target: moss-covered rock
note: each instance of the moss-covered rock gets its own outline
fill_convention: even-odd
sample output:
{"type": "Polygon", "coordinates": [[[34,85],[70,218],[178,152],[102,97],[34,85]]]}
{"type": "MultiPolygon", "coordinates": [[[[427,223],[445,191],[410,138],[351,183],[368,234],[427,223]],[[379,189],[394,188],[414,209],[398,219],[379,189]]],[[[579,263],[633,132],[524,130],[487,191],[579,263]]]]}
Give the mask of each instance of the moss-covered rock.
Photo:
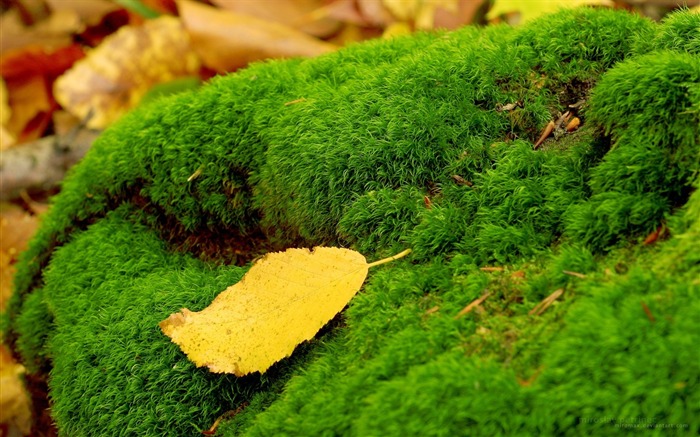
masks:
{"type": "Polygon", "coordinates": [[[36,378],[47,377],[53,417],[62,435],[189,435],[212,424],[224,411],[239,410],[220,427],[223,435],[621,435],[641,426],[660,434],[671,426],[691,433],[700,431],[700,320],[700,190],[700,16],[683,10],[659,24],[616,10],[578,9],[544,17],[523,27],[469,28],[359,44],[316,59],[268,62],[216,80],[196,92],[180,94],[142,107],[105,132],[81,164],[74,168],[19,267],[15,292],[4,321],[4,335],[36,378]],[[183,306],[197,311],[244,274],[246,262],[263,252],[292,245],[351,244],[372,259],[410,245],[413,256],[372,272],[363,290],[329,329],[264,374],[238,378],[197,370],[157,327],[158,322],[183,306]],[[560,129],[539,148],[532,147],[543,127],[569,109],[584,121],[573,134],[560,129]],[[564,294],[541,314],[530,314],[538,303],[559,288],[564,294]],[[490,296],[474,311],[459,317],[461,309],[488,291],[490,296]],[[479,267],[501,265],[503,271],[485,272],[479,267]],[[645,236],[663,228],[655,244],[645,236]]]}

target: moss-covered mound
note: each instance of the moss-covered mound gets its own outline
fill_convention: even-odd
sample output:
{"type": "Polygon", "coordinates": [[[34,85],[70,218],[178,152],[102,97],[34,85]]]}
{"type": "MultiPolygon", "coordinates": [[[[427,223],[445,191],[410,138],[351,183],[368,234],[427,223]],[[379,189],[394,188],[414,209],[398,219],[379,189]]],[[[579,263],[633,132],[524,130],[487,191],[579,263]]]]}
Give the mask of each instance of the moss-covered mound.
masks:
{"type": "Polygon", "coordinates": [[[700,16],[682,10],[659,24],[620,11],[581,9],[548,16],[520,28],[473,28],[361,44],[315,59],[264,63],[216,80],[197,92],[182,94],[142,107],[105,132],[81,164],[74,168],[21,264],[15,292],[2,330],[36,380],[47,379],[53,419],[62,435],[192,435],[232,409],[218,431],[223,435],[621,435],[643,427],[658,435],[670,430],[700,433],[700,144],[700,16]],[[295,245],[351,245],[373,259],[410,246],[414,255],[371,272],[363,290],[324,332],[266,373],[240,378],[212,374],[194,367],[156,324],[183,306],[197,311],[244,274],[247,262],[263,252],[295,245]],[[582,128],[569,133],[560,125],[540,147],[533,146],[544,127],[567,111],[582,120],[582,128]],[[489,292],[488,297],[474,311],[459,315],[464,306],[489,292]],[[560,296],[548,307],[538,304],[556,291],[560,296]]]}

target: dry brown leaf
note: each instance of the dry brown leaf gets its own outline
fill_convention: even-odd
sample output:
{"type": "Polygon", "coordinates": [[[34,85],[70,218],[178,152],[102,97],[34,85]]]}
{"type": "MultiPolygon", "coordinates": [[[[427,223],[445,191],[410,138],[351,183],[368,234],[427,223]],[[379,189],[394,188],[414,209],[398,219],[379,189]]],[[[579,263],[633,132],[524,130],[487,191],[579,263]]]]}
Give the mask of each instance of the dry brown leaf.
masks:
{"type": "Polygon", "coordinates": [[[336,50],[337,46],[316,39],[285,25],[266,21],[253,17],[210,7],[190,0],[179,0],[178,7],[181,18],[192,40],[193,46],[206,66],[221,73],[235,70],[255,61],[269,58],[312,57],[336,50]]]}
{"type": "Polygon", "coordinates": [[[434,27],[436,10],[441,9],[453,14],[456,14],[458,10],[458,0],[382,0],[383,5],[390,11],[392,15],[400,21],[407,22],[413,22],[416,29],[431,29],[434,27]]]}
{"type": "Polygon", "coordinates": [[[200,67],[199,59],[191,47],[189,38],[178,18],[164,16],[147,22],[142,26],[126,26],[107,38],[84,59],[78,62],[55,82],[54,89],[56,100],[66,109],[80,119],[85,119],[91,113],[88,123],[89,128],[101,129],[109,125],[130,109],[137,105],[143,95],[155,84],[170,81],[178,77],[197,75],[200,67]]]}
{"type": "Polygon", "coordinates": [[[439,28],[454,29],[473,22],[476,15],[484,2],[484,0],[458,0],[456,12],[440,8],[435,9],[434,27],[439,28]]]}
{"type": "Polygon", "coordinates": [[[282,24],[296,29],[310,35],[320,38],[326,37],[338,30],[341,24],[339,21],[328,16],[322,16],[314,15],[314,12],[323,7],[326,2],[322,0],[288,0],[276,2],[273,8],[268,2],[257,0],[210,0],[213,4],[223,9],[239,14],[252,16],[265,21],[282,24]]]}
{"type": "Polygon", "coordinates": [[[48,33],[35,30],[34,26],[26,27],[22,20],[22,15],[17,8],[11,8],[0,15],[0,29],[2,29],[2,34],[0,40],[0,51],[4,56],[7,51],[18,50],[28,46],[41,46],[47,49],[51,49],[68,45],[72,42],[70,35],[65,33],[48,33]]]}
{"type": "Polygon", "coordinates": [[[385,28],[397,20],[391,14],[383,5],[381,0],[336,0],[314,11],[311,15],[317,19],[324,18],[330,18],[348,24],[364,27],[374,27],[385,28]]]}
{"type": "Polygon", "coordinates": [[[115,2],[107,0],[92,0],[88,1],[82,0],[44,0],[48,5],[54,14],[67,12],[76,14],[81,21],[87,23],[94,23],[108,13],[120,8],[120,6],[115,2]]]}
{"type": "Polygon", "coordinates": [[[219,294],[210,306],[199,312],[193,312],[186,309],[171,315],[159,324],[164,334],[177,344],[198,367],[206,366],[210,371],[217,373],[231,373],[241,376],[257,371],[264,372],[274,363],[290,355],[298,344],[311,338],[348,303],[361,287],[369,268],[407,255],[410,249],[390,258],[369,264],[362,254],[348,249],[317,246],[312,252],[307,249],[292,249],[282,252],[268,254],[251,267],[242,280],[219,294]]]}

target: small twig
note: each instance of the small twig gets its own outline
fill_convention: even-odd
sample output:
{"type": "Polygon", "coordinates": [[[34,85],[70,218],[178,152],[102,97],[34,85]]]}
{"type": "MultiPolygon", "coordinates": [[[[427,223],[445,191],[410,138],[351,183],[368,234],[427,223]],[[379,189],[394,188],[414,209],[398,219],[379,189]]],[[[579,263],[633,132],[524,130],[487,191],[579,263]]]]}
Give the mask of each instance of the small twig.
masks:
{"type": "Polygon", "coordinates": [[[454,175],[450,176],[458,185],[472,187],[473,183],[465,179],[459,175],[454,175]]]}
{"type": "Polygon", "coordinates": [[[19,194],[19,195],[22,200],[26,205],[27,209],[34,215],[40,215],[48,209],[48,205],[37,202],[31,198],[26,189],[22,189],[19,194]]]}
{"type": "Polygon", "coordinates": [[[221,421],[225,419],[229,419],[233,417],[239,413],[248,406],[248,402],[244,402],[234,410],[230,410],[224,413],[217,418],[212,426],[207,430],[201,432],[202,434],[207,435],[214,435],[221,421]]]}
{"type": "Polygon", "coordinates": [[[510,111],[514,110],[517,107],[521,106],[521,104],[518,100],[518,102],[515,102],[502,105],[497,105],[496,110],[497,112],[510,111]]]}
{"type": "Polygon", "coordinates": [[[502,267],[490,267],[486,266],[488,267],[481,267],[480,270],[486,272],[501,272],[505,269],[502,267]]]}
{"type": "Polygon", "coordinates": [[[642,307],[645,313],[649,320],[653,323],[656,321],[650,309],[646,304],[644,301],[640,301],[642,307]]]}
{"type": "Polygon", "coordinates": [[[427,310],[426,310],[424,314],[427,315],[432,314],[438,311],[440,307],[439,306],[435,306],[431,308],[427,310]]]}
{"type": "Polygon", "coordinates": [[[284,103],[284,106],[288,106],[292,105],[306,101],[306,98],[302,98],[304,97],[297,99],[284,103]]]}
{"type": "Polygon", "coordinates": [[[576,103],[568,105],[568,108],[576,110],[582,107],[586,102],[585,100],[580,100],[576,102],[576,103]]]}
{"type": "Polygon", "coordinates": [[[403,257],[411,253],[412,249],[409,248],[393,256],[380,260],[370,263],[367,266],[368,268],[376,266],[390,262],[403,257]]]}
{"type": "Polygon", "coordinates": [[[660,237],[665,233],[665,226],[662,222],[662,224],[658,226],[656,230],[649,234],[645,239],[643,243],[643,245],[649,245],[655,243],[658,239],[660,237]]]}
{"type": "Polygon", "coordinates": [[[200,166],[192,175],[188,177],[187,182],[191,182],[202,174],[204,167],[205,166],[200,166]]]}
{"type": "Polygon", "coordinates": [[[576,277],[581,279],[585,279],[587,276],[584,274],[572,271],[564,270],[561,272],[567,275],[576,277]]]}
{"type": "Polygon", "coordinates": [[[488,289],[482,296],[477,299],[473,301],[464,308],[456,315],[455,315],[454,319],[458,319],[462,317],[470,312],[478,306],[492,294],[488,289]]]}
{"type": "Polygon", "coordinates": [[[518,384],[523,387],[529,387],[537,378],[541,373],[543,369],[543,367],[538,367],[527,379],[517,378],[518,384]]]}
{"type": "Polygon", "coordinates": [[[547,297],[532,309],[528,314],[531,315],[540,315],[558,298],[563,294],[564,290],[565,289],[561,288],[555,291],[547,297]]]}

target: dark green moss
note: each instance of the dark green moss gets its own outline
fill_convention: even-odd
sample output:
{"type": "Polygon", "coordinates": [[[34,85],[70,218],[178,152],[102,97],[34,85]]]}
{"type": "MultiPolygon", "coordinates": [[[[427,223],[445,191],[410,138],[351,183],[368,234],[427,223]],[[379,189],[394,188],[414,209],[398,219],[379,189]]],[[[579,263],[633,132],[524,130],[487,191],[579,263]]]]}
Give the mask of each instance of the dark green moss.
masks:
{"type": "Polygon", "coordinates": [[[700,431],[700,400],[697,395],[700,330],[697,320],[700,267],[700,172],[700,77],[697,53],[699,16],[684,10],[658,24],[620,11],[580,9],[548,16],[523,27],[472,28],[359,44],[321,58],[263,63],[136,111],[105,132],[82,163],[74,168],[19,267],[15,294],[3,322],[6,336],[33,372],[50,370],[51,411],[62,435],[188,435],[208,426],[223,412],[245,407],[221,426],[223,435],[622,435],[633,418],[682,426],[691,433],[700,431]],[[329,330],[263,375],[235,378],[197,370],[158,329],[158,322],[183,306],[197,311],[244,274],[236,255],[282,245],[350,244],[373,259],[407,245],[414,249],[412,257],[372,270],[366,285],[329,330]],[[583,129],[573,134],[558,131],[536,151],[532,145],[545,125],[579,101],[583,129]],[[651,247],[636,243],[664,222],[667,232],[651,247]],[[564,294],[540,315],[528,314],[557,288],[564,294]],[[461,310],[488,291],[491,295],[470,313],[458,317],[461,310]],[[504,270],[486,274],[479,267],[497,265],[504,270]]]}

